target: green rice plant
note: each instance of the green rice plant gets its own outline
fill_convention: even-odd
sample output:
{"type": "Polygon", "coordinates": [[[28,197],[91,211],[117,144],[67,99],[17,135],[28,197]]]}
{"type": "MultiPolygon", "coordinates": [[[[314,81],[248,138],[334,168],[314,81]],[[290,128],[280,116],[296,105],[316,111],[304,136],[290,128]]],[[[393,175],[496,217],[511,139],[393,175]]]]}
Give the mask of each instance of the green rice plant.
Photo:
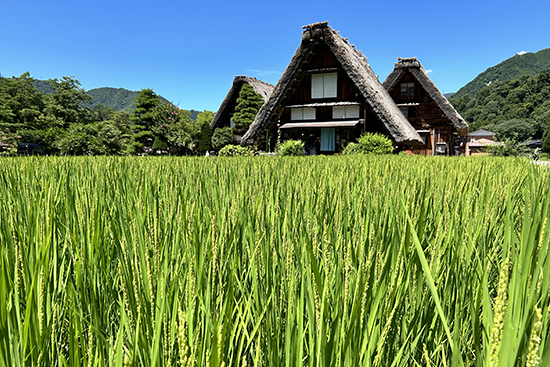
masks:
{"type": "Polygon", "coordinates": [[[101,366],[543,366],[550,361],[549,330],[550,285],[549,170],[521,159],[376,156],[317,157],[237,157],[229,160],[200,157],[33,157],[0,159],[0,358],[0,365],[101,366]]]}

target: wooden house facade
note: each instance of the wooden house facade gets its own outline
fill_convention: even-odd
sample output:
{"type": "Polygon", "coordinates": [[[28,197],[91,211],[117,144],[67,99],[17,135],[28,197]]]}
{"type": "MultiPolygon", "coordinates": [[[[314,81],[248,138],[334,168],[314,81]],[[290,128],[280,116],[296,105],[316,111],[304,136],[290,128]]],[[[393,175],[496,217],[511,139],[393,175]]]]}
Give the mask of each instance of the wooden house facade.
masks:
{"type": "Polygon", "coordinates": [[[383,84],[397,106],[422,138],[423,142],[422,146],[411,146],[410,148],[416,153],[424,155],[454,155],[463,152],[468,132],[468,125],[430,79],[420,63],[416,58],[409,58],[403,59],[399,58],[392,73],[386,79],[383,84]]]}
{"type": "Polygon", "coordinates": [[[231,120],[235,112],[235,109],[240,92],[244,84],[248,84],[253,88],[255,92],[261,95],[265,102],[268,100],[275,86],[255,78],[244,76],[235,76],[232,86],[211,122],[210,126],[212,130],[215,130],[216,128],[234,126],[231,120]]]}
{"type": "Polygon", "coordinates": [[[302,42],[269,99],[262,107],[241,142],[242,145],[274,146],[279,133],[281,140],[292,139],[304,140],[306,147],[316,147],[316,153],[329,154],[340,151],[348,142],[355,141],[363,132],[379,132],[385,134],[397,145],[411,146],[423,144],[421,137],[399,110],[368,64],[366,57],[345,39],[328,26],[328,22],[305,25],[302,37],[302,42]]]}

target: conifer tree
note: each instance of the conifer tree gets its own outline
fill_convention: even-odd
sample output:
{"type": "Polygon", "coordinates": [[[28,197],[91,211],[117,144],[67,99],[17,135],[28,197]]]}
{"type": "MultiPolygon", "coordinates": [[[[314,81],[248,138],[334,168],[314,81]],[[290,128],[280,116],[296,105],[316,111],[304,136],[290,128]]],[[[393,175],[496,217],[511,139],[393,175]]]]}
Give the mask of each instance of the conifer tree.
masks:
{"type": "Polygon", "coordinates": [[[154,137],[151,131],[154,125],[154,111],[160,103],[158,96],[154,93],[153,89],[142,89],[135,101],[136,103],[135,108],[130,117],[132,123],[131,128],[134,132],[134,135],[132,135],[130,143],[128,147],[128,153],[133,154],[141,152],[147,143],[152,141],[154,137]]]}
{"type": "Polygon", "coordinates": [[[253,88],[248,84],[244,84],[241,89],[235,110],[232,120],[234,122],[237,133],[242,133],[246,131],[255,118],[264,101],[261,95],[255,92],[253,88]]]}

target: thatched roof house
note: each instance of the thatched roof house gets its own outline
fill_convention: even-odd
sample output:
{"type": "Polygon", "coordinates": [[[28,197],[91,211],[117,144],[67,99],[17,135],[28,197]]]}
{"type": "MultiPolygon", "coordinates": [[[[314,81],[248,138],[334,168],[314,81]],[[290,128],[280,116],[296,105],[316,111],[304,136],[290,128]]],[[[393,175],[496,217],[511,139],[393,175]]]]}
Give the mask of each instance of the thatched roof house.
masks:
{"type": "Polygon", "coordinates": [[[398,106],[416,130],[420,132],[425,142],[424,147],[424,154],[435,153],[436,144],[447,144],[447,154],[451,152],[457,141],[468,134],[468,125],[447,99],[433,83],[420,63],[416,58],[398,58],[393,71],[384,81],[383,85],[398,106]]]}
{"type": "MultiPolygon", "coordinates": [[[[288,138],[295,138],[316,134],[336,140],[336,146],[347,139],[353,139],[364,131],[375,131],[385,133],[397,144],[415,145],[422,144],[422,139],[399,110],[370,67],[365,56],[329,26],[327,21],[304,26],[301,43],[291,61],[269,99],[262,107],[240,143],[244,145],[259,144],[266,139],[274,138],[279,127],[288,134],[288,138]]],[[[328,151],[336,151],[331,142],[327,140],[328,151]]]]}
{"type": "Polygon", "coordinates": [[[253,88],[255,92],[259,94],[263,97],[264,101],[268,100],[274,88],[274,86],[258,79],[245,76],[235,76],[232,86],[217,112],[216,113],[210,125],[212,130],[219,127],[230,126],[230,122],[235,110],[236,102],[239,96],[241,89],[244,84],[248,84],[253,88]]]}

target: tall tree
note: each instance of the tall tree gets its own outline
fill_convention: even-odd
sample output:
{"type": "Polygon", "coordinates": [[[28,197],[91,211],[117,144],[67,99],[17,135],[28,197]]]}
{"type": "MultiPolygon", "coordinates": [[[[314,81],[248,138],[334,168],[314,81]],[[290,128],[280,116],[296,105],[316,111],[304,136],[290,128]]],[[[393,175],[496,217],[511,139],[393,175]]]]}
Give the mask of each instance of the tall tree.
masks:
{"type": "Polygon", "coordinates": [[[254,91],[254,89],[249,84],[244,84],[241,89],[239,95],[232,120],[234,122],[237,133],[242,133],[246,131],[251,123],[253,122],[259,110],[264,103],[262,96],[254,91]]]}
{"type": "Polygon", "coordinates": [[[27,71],[19,77],[5,78],[0,78],[0,124],[0,128],[4,127],[11,130],[15,128],[23,128],[25,124],[33,122],[41,113],[44,105],[40,95],[36,93],[36,89],[32,84],[34,80],[27,71]]]}
{"type": "Polygon", "coordinates": [[[130,117],[132,123],[131,128],[134,132],[127,150],[130,154],[134,154],[142,152],[145,145],[150,143],[152,145],[154,137],[153,133],[151,131],[155,123],[154,116],[155,110],[160,102],[159,98],[152,89],[142,89],[136,99],[136,106],[130,117]]]}
{"type": "Polygon", "coordinates": [[[73,123],[90,123],[94,122],[94,115],[90,108],[84,105],[91,104],[92,99],[81,86],[79,81],[71,77],[64,76],[62,80],[50,79],[49,82],[55,92],[51,94],[47,95],[47,104],[45,109],[46,119],[49,125],[67,128],[73,123]]]}
{"type": "Polygon", "coordinates": [[[198,114],[196,121],[200,131],[198,142],[197,150],[202,154],[207,151],[212,149],[212,145],[211,141],[213,133],[210,127],[210,124],[214,116],[214,112],[205,110],[198,114]]]}

